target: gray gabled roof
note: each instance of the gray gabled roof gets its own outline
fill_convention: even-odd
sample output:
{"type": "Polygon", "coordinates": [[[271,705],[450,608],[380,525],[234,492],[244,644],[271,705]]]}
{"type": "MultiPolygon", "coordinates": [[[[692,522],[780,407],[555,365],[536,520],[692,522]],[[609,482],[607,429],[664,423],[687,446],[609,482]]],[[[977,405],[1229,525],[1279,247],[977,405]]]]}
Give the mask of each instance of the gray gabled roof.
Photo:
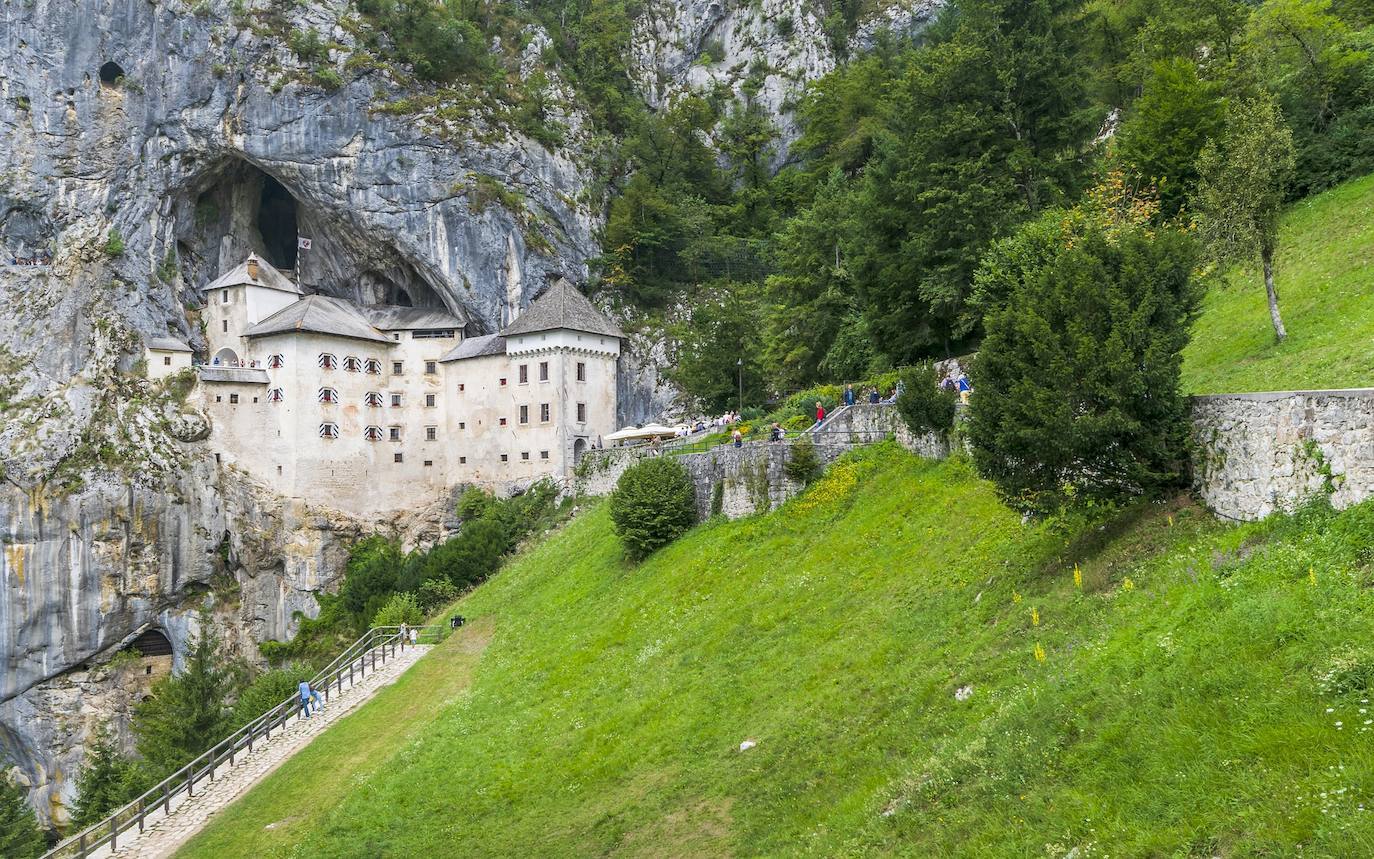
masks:
{"type": "Polygon", "coordinates": [[[301,289],[278,271],[275,267],[263,260],[255,254],[250,254],[243,263],[203,287],[203,291],[241,285],[262,287],[299,295],[303,294],[301,289]],[[250,260],[257,263],[257,278],[250,277],[248,268],[250,260]]]}
{"type": "Polygon", "coordinates": [[[498,334],[489,334],[466,339],[456,346],[441,358],[440,362],[445,362],[463,359],[505,354],[505,338],[498,334]]]}
{"type": "Polygon", "coordinates": [[[250,327],[246,333],[250,338],[285,333],[310,332],[383,343],[391,346],[394,341],[374,328],[354,304],[343,300],[321,295],[311,295],[289,305],[250,327]]]}
{"type": "Polygon", "coordinates": [[[430,329],[461,329],[466,323],[467,319],[443,308],[424,308],[377,304],[379,305],[363,305],[359,309],[373,326],[383,331],[430,329]]]}
{"type": "Polygon", "coordinates": [[[517,319],[500,332],[503,336],[510,336],[559,329],[566,329],[619,338],[625,337],[620,329],[596,308],[586,297],[564,278],[559,278],[527,307],[517,319]]]}
{"type": "Polygon", "coordinates": [[[189,353],[193,351],[186,343],[176,338],[168,336],[162,337],[154,337],[146,338],[145,345],[149,350],[169,352],[182,352],[189,353]]]}

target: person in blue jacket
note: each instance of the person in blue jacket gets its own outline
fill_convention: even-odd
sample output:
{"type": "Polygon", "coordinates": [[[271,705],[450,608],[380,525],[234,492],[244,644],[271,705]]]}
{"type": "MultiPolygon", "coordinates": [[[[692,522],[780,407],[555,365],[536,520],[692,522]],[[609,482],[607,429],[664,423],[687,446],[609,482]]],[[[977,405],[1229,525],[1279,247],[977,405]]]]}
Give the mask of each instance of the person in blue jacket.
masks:
{"type": "Polygon", "coordinates": [[[851,406],[855,404],[855,395],[852,384],[847,384],[845,390],[843,400],[845,406],[851,406]]]}
{"type": "Polygon", "coordinates": [[[302,680],[298,685],[298,691],[300,696],[302,708],[305,714],[305,718],[310,718],[312,714],[311,705],[313,701],[315,711],[323,710],[324,705],[322,697],[318,691],[312,689],[306,680],[302,680]]]}

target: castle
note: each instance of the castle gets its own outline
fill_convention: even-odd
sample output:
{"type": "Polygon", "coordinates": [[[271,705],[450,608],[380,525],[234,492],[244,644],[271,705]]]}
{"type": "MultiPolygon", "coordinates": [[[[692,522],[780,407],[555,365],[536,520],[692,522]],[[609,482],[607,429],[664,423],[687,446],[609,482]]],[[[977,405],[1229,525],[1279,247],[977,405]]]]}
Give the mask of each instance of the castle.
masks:
{"type": "MultiPolygon", "coordinates": [[[[195,367],[201,401],[213,424],[209,441],[220,462],[238,467],[285,495],[362,515],[425,504],[459,483],[508,488],[542,477],[567,477],[582,453],[615,429],[617,365],[623,333],[566,280],[559,278],[499,333],[465,338],[466,317],[445,309],[360,304],[319,294],[306,295],[295,283],[253,254],[242,264],[206,285],[203,313],[209,360],[195,367]]],[[[164,376],[191,365],[190,349],[172,338],[155,338],[146,343],[150,376],[164,376]]]]}

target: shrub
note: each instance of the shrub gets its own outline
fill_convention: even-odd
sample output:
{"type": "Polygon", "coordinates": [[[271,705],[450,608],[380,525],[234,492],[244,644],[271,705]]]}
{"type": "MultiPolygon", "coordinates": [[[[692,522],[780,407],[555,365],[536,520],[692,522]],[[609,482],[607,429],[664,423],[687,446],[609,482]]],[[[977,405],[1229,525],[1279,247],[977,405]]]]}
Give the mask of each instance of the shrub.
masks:
{"type": "Polygon", "coordinates": [[[377,613],[373,618],[372,625],[376,627],[420,624],[424,621],[425,615],[420,606],[415,595],[407,592],[394,594],[377,613]]]}
{"type": "Polygon", "coordinates": [[[374,534],[351,547],[345,570],[345,579],[339,593],[342,606],[353,619],[356,627],[361,630],[396,590],[404,559],[398,544],[374,534]]]}
{"type": "Polygon", "coordinates": [[[814,445],[809,438],[800,438],[791,445],[790,455],[784,467],[785,473],[790,480],[803,484],[808,484],[815,476],[820,469],[820,462],[815,450],[814,445]]]}
{"type": "Polygon", "coordinates": [[[136,765],[120,751],[105,727],[98,729],[86,753],[82,768],[77,779],[77,795],[71,821],[78,827],[85,827],[98,822],[109,813],[135,797],[136,777],[136,765]]]}
{"type": "Polygon", "coordinates": [[[919,436],[929,432],[943,433],[952,427],[956,409],[957,393],[952,390],[945,390],[939,387],[940,375],[931,363],[922,366],[908,369],[901,374],[902,390],[896,401],[897,410],[912,433],[919,436]]]}
{"type": "Polygon", "coordinates": [[[633,560],[640,560],[672,541],[690,528],[696,520],[695,492],[690,476],[681,464],[671,458],[659,457],[644,460],[632,466],[622,474],[610,499],[610,514],[628,556],[633,560]]]}
{"type": "Polygon", "coordinates": [[[116,229],[112,228],[107,235],[107,240],[105,244],[102,248],[103,252],[113,259],[122,256],[125,251],[125,244],[121,234],[116,229]]]}
{"type": "Polygon", "coordinates": [[[427,614],[456,600],[460,594],[459,589],[446,578],[438,578],[424,581],[419,588],[418,600],[421,607],[427,614]]]}
{"type": "Polygon", "coordinates": [[[235,726],[245,725],[297,693],[297,683],[310,677],[313,673],[305,664],[291,663],[284,667],[260,673],[240,694],[234,706],[232,719],[235,726]]]}

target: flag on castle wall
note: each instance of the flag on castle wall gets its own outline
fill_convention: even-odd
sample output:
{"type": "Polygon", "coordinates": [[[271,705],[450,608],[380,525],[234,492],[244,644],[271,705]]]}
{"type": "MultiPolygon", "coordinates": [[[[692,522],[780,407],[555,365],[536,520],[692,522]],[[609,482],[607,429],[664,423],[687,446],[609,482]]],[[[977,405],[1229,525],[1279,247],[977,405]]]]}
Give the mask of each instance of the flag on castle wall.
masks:
{"type": "Polygon", "coordinates": [[[311,239],[304,237],[298,237],[298,249],[305,250],[311,249],[311,239]]]}

